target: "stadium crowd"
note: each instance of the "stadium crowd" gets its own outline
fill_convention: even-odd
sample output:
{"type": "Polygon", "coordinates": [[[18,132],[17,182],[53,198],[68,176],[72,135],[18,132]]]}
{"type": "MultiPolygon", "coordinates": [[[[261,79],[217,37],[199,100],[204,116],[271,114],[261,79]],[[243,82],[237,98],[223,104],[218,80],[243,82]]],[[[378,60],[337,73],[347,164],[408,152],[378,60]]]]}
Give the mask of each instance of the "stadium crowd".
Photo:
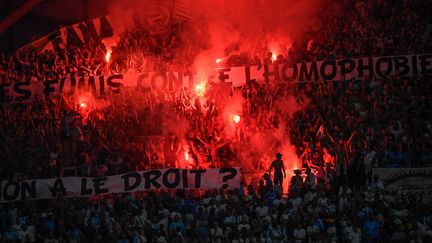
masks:
{"type": "Polygon", "coordinates": [[[367,186],[355,189],[346,184],[337,190],[328,190],[323,182],[316,183],[309,171],[305,181],[299,173],[291,179],[297,183],[292,187],[288,198],[284,197],[273,187],[271,179],[260,182],[260,186],[255,190],[251,185],[246,188],[241,184],[235,191],[207,191],[202,193],[178,191],[174,192],[162,191],[108,196],[91,200],[58,198],[57,200],[30,202],[21,202],[5,204],[0,208],[0,225],[3,229],[1,234],[3,242],[427,242],[432,238],[430,207],[423,205],[408,197],[400,198],[382,193],[382,184],[377,177],[367,186]]]}
{"type": "MultiPolygon", "coordinates": [[[[281,129],[295,147],[304,169],[292,177],[288,198],[265,176],[258,185],[240,185],[237,191],[206,191],[197,196],[188,191],[150,192],[85,199],[66,199],[0,204],[0,232],[2,242],[300,242],[428,242],[432,236],[430,207],[419,204],[417,199],[384,194],[380,178],[371,178],[372,167],[396,167],[428,164],[432,160],[430,76],[403,77],[397,74],[385,78],[367,77],[362,79],[289,85],[284,83],[270,84],[251,83],[238,89],[231,89],[222,84],[208,82],[205,95],[199,95],[193,90],[182,89],[174,93],[154,93],[143,90],[126,90],[118,95],[86,100],[65,96],[54,98],[37,97],[30,103],[3,104],[0,117],[0,178],[4,180],[20,180],[68,175],[95,176],[118,174],[126,171],[168,167],[210,167],[237,166],[268,169],[268,163],[262,162],[262,157],[272,157],[280,148],[280,140],[262,152],[252,155],[254,137],[271,136],[281,129]],[[241,118],[233,134],[221,118],[223,104],[217,99],[223,96],[230,100],[240,95],[244,101],[241,118]],[[301,109],[291,112],[283,107],[290,94],[301,109]]],[[[322,30],[305,34],[307,41],[293,43],[287,53],[280,53],[275,62],[295,62],[356,57],[421,53],[429,53],[432,49],[431,35],[427,36],[426,26],[431,8],[429,1],[346,1],[328,6],[322,13],[322,30]]],[[[125,33],[113,51],[113,61],[107,64],[105,57],[107,49],[101,40],[84,46],[59,52],[26,50],[12,55],[2,55],[0,68],[1,82],[60,79],[66,77],[140,71],[153,65],[163,69],[191,64],[199,50],[180,48],[182,57],[176,57],[182,28],[176,25],[177,34],[161,40],[151,38],[144,32],[125,33]],[[171,65],[158,65],[166,61],[171,65]]],[[[273,63],[272,54],[265,56],[258,58],[231,55],[223,65],[264,64],[273,63]]]]}

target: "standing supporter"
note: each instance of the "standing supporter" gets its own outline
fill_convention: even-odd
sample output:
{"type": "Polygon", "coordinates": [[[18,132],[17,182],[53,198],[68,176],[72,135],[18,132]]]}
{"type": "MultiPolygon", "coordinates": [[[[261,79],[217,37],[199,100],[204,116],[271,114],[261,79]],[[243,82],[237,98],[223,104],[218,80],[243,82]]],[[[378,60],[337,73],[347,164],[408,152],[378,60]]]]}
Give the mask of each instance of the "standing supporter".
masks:
{"type": "Polygon", "coordinates": [[[283,180],[286,176],[285,168],[284,163],[282,159],[282,154],[278,153],[276,155],[276,160],[273,161],[269,169],[269,175],[271,175],[272,170],[274,167],[274,183],[280,185],[282,191],[283,180]]]}

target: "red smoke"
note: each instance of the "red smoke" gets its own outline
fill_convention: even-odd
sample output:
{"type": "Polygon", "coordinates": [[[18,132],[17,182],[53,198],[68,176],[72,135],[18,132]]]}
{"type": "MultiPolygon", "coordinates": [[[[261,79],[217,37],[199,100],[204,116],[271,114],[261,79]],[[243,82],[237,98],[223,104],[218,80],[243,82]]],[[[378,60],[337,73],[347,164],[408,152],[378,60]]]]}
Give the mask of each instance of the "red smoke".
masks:
{"type": "MultiPolygon", "coordinates": [[[[314,22],[320,8],[327,1],[315,0],[276,0],[272,1],[256,0],[252,1],[240,0],[199,0],[190,2],[190,6],[192,18],[187,21],[199,31],[186,30],[184,38],[194,40],[204,47],[195,59],[192,70],[195,74],[195,80],[200,81],[192,92],[201,97],[206,95],[209,85],[208,80],[216,82],[215,67],[225,64],[227,56],[245,53],[250,57],[258,56],[262,60],[270,50],[273,54],[273,62],[278,54],[287,55],[288,49],[294,41],[308,39],[300,30],[314,22]],[[197,31],[199,35],[191,35],[197,31]]],[[[265,137],[259,134],[250,134],[250,151],[246,151],[241,143],[240,134],[250,132],[242,124],[247,122],[247,117],[243,112],[245,101],[240,92],[236,90],[228,93],[224,96],[217,96],[215,102],[219,112],[219,119],[224,125],[223,135],[232,139],[244,171],[256,172],[258,168],[267,171],[276,151],[283,154],[288,177],[293,174],[293,170],[302,167],[296,153],[295,147],[290,143],[289,132],[285,127],[282,121],[278,129],[269,130],[265,137]],[[258,161],[258,166],[251,161],[258,161]]],[[[110,7],[115,36],[104,43],[111,45],[119,36],[122,31],[135,29],[134,23],[131,18],[133,10],[145,10],[151,0],[137,1],[130,0],[118,2],[110,7]]],[[[284,99],[276,101],[275,105],[278,113],[285,122],[291,117],[294,112],[302,108],[301,104],[297,103],[292,93],[287,93],[284,99]]],[[[185,141],[185,132],[189,127],[189,121],[183,120],[179,122],[164,122],[164,130],[172,132],[185,141]]],[[[186,150],[183,157],[185,161],[189,161],[189,155],[186,150]]],[[[316,30],[322,27],[311,24],[316,30]]],[[[182,46],[179,50],[189,48],[188,46],[182,46]]]]}

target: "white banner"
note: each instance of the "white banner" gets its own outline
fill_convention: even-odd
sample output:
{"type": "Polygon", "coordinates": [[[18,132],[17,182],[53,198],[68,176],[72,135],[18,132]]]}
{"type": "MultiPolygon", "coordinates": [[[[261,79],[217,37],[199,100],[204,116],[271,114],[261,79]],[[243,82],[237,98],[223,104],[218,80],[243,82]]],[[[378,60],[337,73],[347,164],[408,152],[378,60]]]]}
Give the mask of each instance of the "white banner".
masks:
{"type": "Polygon", "coordinates": [[[35,95],[40,97],[45,96],[45,97],[56,96],[62,93],[71,95],[75,93],[80,93],[91,92],[94,97],[101,97],[110,93],[116,94],[121,92],[122,88],[137,88],[155,92],[160,91],[169,92],[178,90],[179,87],[185,87],[190,89],[194,89],[194,82],[193,77],[190,73],[184,72],[142,72],[144,73],[126,74],[114,74],[106,76],[97,76],[75,77],[70,78],[41,81],[34,80],[25,82],[5,83],[0,83],[0,102],[11,103],[19,101],[25,101],[32,100],[35,95]]]}
{"type": "Polygon", "coordinates": [[[113,24],[113,18],[119,17],[108,15],[91,19],[67,26],[61,28],[19,49],[34,48],[39,51],[44,50],[59,50],[69,46],[81,46],[82,44],[89,43],[95,40],[102,39],[113,36],[114,32],[118,33],[122,29],[129,26],[131,21],[135,24],[134,28],[138,28],[145,27],[151,34],[156,35],[165,33],[171,30],[172,22],[185,20],[191,18],[191,0],[156,0],[147,2],[144,9],[135,9],[135,14],[125,17],[124,23],[119,26],[120,20],[117,19],[117,25],[113,24]]]}
{"type": "MultiPolygon", "coordinates": [[[[285,82],[292,83],[335,80],[348,80],[353,78],[357,79],[367,76],[373,75],[378,77],[399,74],[403,77],[414,75],[432,75],[432,54],[421,54],[415,55],[350,59],[292,64],[279,64],[259,67],[255,66],[225,67],[216,69],[219,81],[230,83],[235,87],[242,86],[253,80],[260,82],[285,82]]],[[[78,91],[91,92],[96,97],[100,97],[108,93],[119,93],[123,87],[141,88],[151,91],[176,91],[180,87],[186,87],[193,90],[195,86],[193,73],[185,72],[144,72],[131,74],[114,74],[105,76],[72,77],[59,80],[29,80],[25,82],[8,82],[7,77],[0,77],[5,82],[0,82],[0,103],[5,103],[31,100],[35,95],[42,96],[54,96],[64,93],[72,94],[78,91]]]]}
{"type": "Polygon", "coordinates": [[[421,202],[426,203],[432,203],[432,168],[374,168],[372,173],[379,176],[379,180],[382,181],[386,193],[396,197],[411,197],[416,199],[421,202]]]}
{"type": "Polygon", "coordinates": [[[189,169],[185,169],[171,168],[158,170],[138,171],[119,175],[102,177],[63,177],[48,179],[39,179],[16,182],[12,181],[1,181],[0,188],[0,202],[7,202],[23,200],[48,199],[54,199],[59,196],[70,197],[86,197],[116,193],[134,192],[161,189],[182,189],[186,190],[199,189],[219,189],[224,186],[227,189],[234,189],[239,187],[242,177],[240,168],[189,169]]]}
{"type": "Polygon", "coordinates": [[[100,39],[104,39],[113,36],[113,28],[111,24],[111,16],[102,16],[104,17],[95,18],[85,21],[80,22],[69,26],[63,27],[25,46],[19,49],[24,50],[29,48],[33,48],[38,51],[49,50],[59,50],[64,48],[69,45],[70,46],[79,46],[85,43],[88,43],[100,39]]]}
{"type": "Polygon", "coordinates": [[[417,55],[394,56],[375,57],[351,59],[330,60],[324,61],[289,64],[283,63],[274,65],[254,66],[245,66],[218,68],[217,71],[219,75],[219,81],[231,83],[235,87],[242,86],[252,80],[259,82],[274,82],[274,81],[295,83],[300,82],[339,80],[359,79],[365,76],[372,76],[382,77],[392,75],[399,73],[402,77],[420,74],[418,75],[432,74],[432,54],[415,54],[417,55]]]}

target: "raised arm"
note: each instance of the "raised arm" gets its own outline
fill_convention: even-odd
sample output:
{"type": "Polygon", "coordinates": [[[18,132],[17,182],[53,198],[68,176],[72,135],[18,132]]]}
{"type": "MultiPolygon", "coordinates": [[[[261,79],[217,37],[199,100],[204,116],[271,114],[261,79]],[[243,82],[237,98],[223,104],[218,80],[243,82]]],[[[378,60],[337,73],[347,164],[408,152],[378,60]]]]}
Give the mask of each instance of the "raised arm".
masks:
{"type": "Polygon", "coordinates": [[[353,131],[351,134],[350,138],[347,140],[347,143],[350,144],[353,138],[356,133],[356,131],[353,131]]]}
{"type": "Polygon", "coordinates": [[[320,126],[321,116],[318,116],[318,117],[314,125],[313,130],[315,134],[317,132],[319,127],[320,127],[319,124],[320,126]]]}
{"type": "Polygon", "coordinates": [[[332,143],[335,144],[335,142],[333,138],[328,131],[329,130],[326,130],[326,134],[329,138],[332,143]]]}
{"type": "Polygon", "coordinates": [[[309,145],[307,145],[305,149],[301,155],[300,154],[300,159],[302,159],[306,156],[309,151],[309,145]]]}

